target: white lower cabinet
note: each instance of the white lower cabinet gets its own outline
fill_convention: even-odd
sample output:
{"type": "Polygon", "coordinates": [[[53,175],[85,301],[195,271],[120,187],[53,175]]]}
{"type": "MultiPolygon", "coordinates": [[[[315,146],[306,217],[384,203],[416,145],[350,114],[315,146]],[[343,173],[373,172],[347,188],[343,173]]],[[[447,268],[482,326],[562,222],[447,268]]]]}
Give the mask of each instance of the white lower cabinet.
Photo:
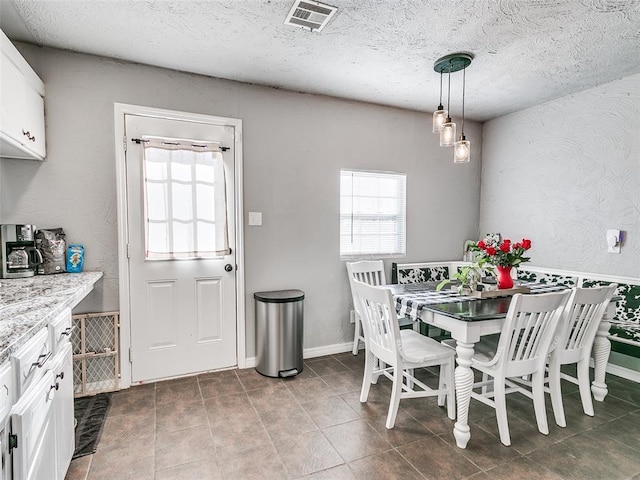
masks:
{"type": "Polygon", "coordinates": [[[9,430],[7,427],[15,389],[14,386],[14,375],[10,363],[8,362],[0,367],[0,458],[0,480],[11,480],[11,459],[6,448],[9,430]]]}
{"type": "MultiPolygon", "coordinates": [[[[20,393],[17,401],[11,409],[8,423],[5,428],[3,453],[6,467],[1,480],[64,480],[75,448],[74,421],[73,361],[71,343],[67,341],[57,345],[56,353],[52,358],[48,331],[44,329],[14,355],[12,362],[13,373],[17,382],[25,387],[20,393]]],[[[0,384],[3,377],[0,371],[0,384]]],[[[0,395],[0,412],[2,404],[0,395]]]]}
{"type": "Polygon", "coordinates": [[[56,434],[56,458],[57,480],[63,480],[65,476],[73,455],[75,447],[74,416],[73,362],[71,345],[68,341],[66,346],[57,354],[52,365],[55,377],[56,393],[54,400],[54,411],[56,434]]]}
{"type": "Polygon", "coordinates": [[[49,371],[21,397],[12,410],[10,421],[10,431],[8,439],[8,447],[12,460],[13,480],[56,480],[57,475],[56,460],[56,436],[54,402],[56,393],[55,386],[55,376],[53,371],[49,371]]]}

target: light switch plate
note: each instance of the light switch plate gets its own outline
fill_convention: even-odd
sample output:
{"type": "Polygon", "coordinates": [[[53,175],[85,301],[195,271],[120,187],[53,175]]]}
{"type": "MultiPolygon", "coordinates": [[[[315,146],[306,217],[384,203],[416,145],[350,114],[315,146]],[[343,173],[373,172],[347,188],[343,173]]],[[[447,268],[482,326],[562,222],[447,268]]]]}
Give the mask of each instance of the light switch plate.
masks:
{"type": "Polygon", "coordinates": [[[606,241],[607,239],[607,253],[615,253],[619,254],[621,245],[621,234],[620,230],[607,230],[606,241]]]}
{"type": "Polygon", "coordinates": [[[262,226],[262,212],[248,212],[248,222],[249,226],[262,226]]]}

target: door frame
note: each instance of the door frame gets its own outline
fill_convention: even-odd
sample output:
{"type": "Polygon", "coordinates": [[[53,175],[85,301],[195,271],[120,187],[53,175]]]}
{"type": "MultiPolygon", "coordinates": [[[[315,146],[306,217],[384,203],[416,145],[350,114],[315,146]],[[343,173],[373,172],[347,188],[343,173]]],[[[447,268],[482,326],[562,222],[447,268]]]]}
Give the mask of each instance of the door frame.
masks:
{"type": "Polygon", "coordinates": [[[138,116],[157,117],[173,120],[187,121],[234,127],[235,138],[233,147],[235,174],[235,235],[236,243],[230,247],[235,249],[236,269],[235,279],[236,301],[237,366],[242,369],[247,367],[245,339],[246,335],[245,314],[244,252],[243,219],[243,176],[242,119],[215,116],[120,103],[114,103],[114,122],[118,227],[118,247],[120,326],[120,369],[121,375],[120,384],[123,389],[131,386],[132,371],[130,359],[131,335],[129,266],[127,253],[128,235],[126,161],[125,115],[129,114],[138,116]]]}

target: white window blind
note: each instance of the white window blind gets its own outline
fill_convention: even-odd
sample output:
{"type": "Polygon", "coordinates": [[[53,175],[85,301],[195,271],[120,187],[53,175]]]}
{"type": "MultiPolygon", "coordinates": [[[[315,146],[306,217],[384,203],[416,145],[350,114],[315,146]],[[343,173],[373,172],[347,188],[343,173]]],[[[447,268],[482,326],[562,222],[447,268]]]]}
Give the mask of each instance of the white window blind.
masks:
{"type": "Polygon", "coordinates": [[[215,143],[143,136],[144,148],[145,239],[147,260],[209,258],[229,254],[227,224],[225,179],[223,159],[219,144],[215,143]]]}
{"type": "Polygon", "coordinates": [[[406,249],[406,175],[402,174],[341,170],[340,199],[340,254],[342,259],[357,256],[405,256],[406,249]]]}

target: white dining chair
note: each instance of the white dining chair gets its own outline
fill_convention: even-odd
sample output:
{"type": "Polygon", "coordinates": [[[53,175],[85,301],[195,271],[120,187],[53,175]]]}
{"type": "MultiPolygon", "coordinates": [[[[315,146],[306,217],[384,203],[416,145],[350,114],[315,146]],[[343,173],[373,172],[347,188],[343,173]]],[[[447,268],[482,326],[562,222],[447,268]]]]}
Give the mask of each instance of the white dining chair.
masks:
{"type": "Polygon", "coordinates": [[[366,343],[361,325],[361,315],[359,311],[359,305],[356,299],[356,295],[353,283],[356,280],[371,285],[377,286],[386,285],[386,283],[383,260],[377,261],[367,261],[347,262],[346,266],[353,299],[355,320],[355,330],[352,351],[353,355],[357,355],[360,341],[366,343]]]}
{"type": "Polygon", "coordinates": [[[587,288],[574,288],[568,302],[548,364],[548,373],[549,387],[556,424],[562,427],[566,426],[561,387],[561,378],[569,381],[578,385],[584,413],[590,416],[594,415],[593,403],[591,397],[589,371],[589,362],[592,348],[598,327],[617,288],[617,283],[606,286],[587,288]],[[575,363],[577,368],[577,378],[561,372],[561,366],[575,363]]]}
{"type": "Polygon", "coordinates": [[[511,445],[506,408],[506,394],[518,391],[532,399],[534,407],[538,429],[543,434],[549,433],[545,408],[544,387],[546,361],[571,291],[567,290],[560,292],[528,295],[516,294],[512,298],[496,349],[490,344],[477,343],[475,353],[472,359],[472,367],[483,373],[483,381],[474,384],[474,389],[481,387],[481,393],[472,391],[473,398],[495,409],[501,442],[507,446],[511,445]],[[531,377],[531,390],[513,381],[527,376],[531,377]],[[492,388],[486,389],[488,382],[492,388]],[[490,376],[492,380],[484,380],[490,376]]]}
{"type": "Polygon", "coordinates": [[[362,317],[363,328],[366,339],[365,367],[360,399],[363,403],[367,401],[371,383],[376,383],[379,376],[383,375],[393,382],[391,397],[386,423],[387,430],[393,428],[401,399],[434,396],[438,396],[438,405],[443,406],[446,401],[448,417],[455,420],[454,352],[449,348],[432,339],[410,329],[400,330],[393,297],[390,288],[372,286],[354,279],[353,284],[362,317]],[[432,389],[413,376],[414,369],[438,365],[440,369],[438,389],[432,389]],[[375,360],[380,359],[379,366],[375,360]]]}

